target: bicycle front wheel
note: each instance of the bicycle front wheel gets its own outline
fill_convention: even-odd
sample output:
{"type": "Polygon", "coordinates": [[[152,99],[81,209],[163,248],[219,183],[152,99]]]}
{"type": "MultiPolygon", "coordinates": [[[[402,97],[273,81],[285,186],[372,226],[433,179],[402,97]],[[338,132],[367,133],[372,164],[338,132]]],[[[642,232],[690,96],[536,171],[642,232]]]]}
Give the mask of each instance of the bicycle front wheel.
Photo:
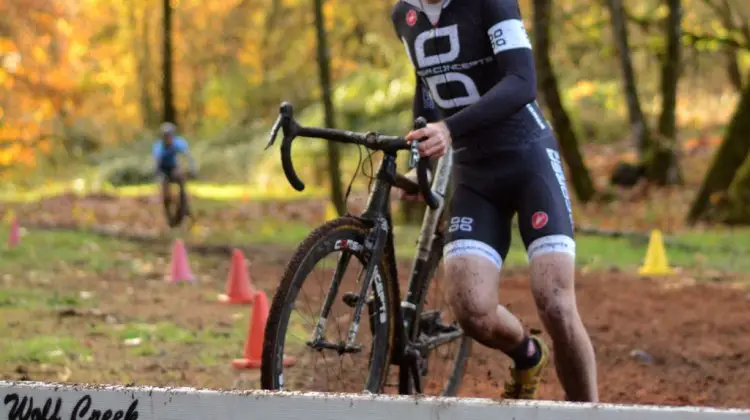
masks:
{"type": "Polygon", "coordinates": [[[378,262],[362,308],[360,325],[352,329],[354,308],[358,306],[358,299],[364,280],[366,267],[371,262],[364,245],[370,229],[363,221],[350,217],[343,217],[329,222],[314,231],[302,242],[288,265],[273,299],[265,331],[261,371],[261,385],[263,389],[338,392],[362,392],[381,393],[390,362],[390,349],[393,342],[395,317],[392,303],[397,301],[385,257],[378,262]],[[317,267],[331,255],[333,268],[317,267]],[[289,366],[292,356],[296,359],[295,366],[289,366]]]}

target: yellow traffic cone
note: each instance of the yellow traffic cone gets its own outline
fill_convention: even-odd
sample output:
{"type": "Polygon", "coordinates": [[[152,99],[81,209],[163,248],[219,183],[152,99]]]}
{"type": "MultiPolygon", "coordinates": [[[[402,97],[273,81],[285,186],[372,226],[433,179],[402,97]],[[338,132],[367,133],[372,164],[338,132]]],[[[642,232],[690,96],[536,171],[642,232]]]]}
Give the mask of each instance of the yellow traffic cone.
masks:
{"type": "Polygon", "coordinates": [[[645,257],[644,264],[640,267],[638,271],[640,275],[649,276],[656,276],[673,274],[674,270],[669,265],[661,232],[657,229],[653,229],[651,233],[645,257]]]}

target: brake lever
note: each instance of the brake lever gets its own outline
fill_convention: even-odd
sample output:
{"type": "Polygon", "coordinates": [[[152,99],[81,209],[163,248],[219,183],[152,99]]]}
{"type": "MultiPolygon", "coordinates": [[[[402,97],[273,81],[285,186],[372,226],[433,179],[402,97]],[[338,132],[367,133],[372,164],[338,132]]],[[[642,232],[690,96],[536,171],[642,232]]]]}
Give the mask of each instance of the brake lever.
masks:
{"type": "Polygon", "coordinates": [[[283,115],[279,115],[276,120],[273,126],[272,127],[270,134],[269,139],[264,149],[265,150],[266,150],[271,147],[274,143],[277,137],[279,129],[281,128],[283,115]]]}
{"type": "MultiPolygon", "coordinates": [[[[411,143],[409,160],[408,164],[410,169],[414,169],[418,164],[420,159],[419,146],[419,141],[414,141],[411,143]]],[[[422,128],[426,126],[426,120],[420,116],[415,120],[414,125],[414,129],[418,129],[422,128]]]]}

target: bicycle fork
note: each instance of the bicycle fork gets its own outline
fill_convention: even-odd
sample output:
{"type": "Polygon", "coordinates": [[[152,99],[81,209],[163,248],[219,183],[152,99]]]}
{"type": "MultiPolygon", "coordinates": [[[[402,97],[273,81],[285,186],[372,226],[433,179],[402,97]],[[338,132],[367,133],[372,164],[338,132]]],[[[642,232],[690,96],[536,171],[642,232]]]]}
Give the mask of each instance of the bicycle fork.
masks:
{"type": "Polygon", "coordinates": [[[425,213],[417,245],[417,250],[405,299],[401,303],[402,335],[403,351],[399,375],[399,394],[411,394],[412,381],[416,393],[423,394],[422,376],[426,368],[425,363],[426,349],[421,349],[415,345],[419,332],[418,312],[422,309],[417,307],[423,302],[429,283],[428,274],[428,265],[436,230],[442,214],[445,194],[449,182],[452,163],[452,148],[438,162],[432,184],[432,192],[439,197],[440,205],[435,210],[428,207],[425,213]]]}
{"type": "MultiPolygon", "coordinates": [[[[347,334],[346,341],[335,344],[327,342],[324,338],[325,326],[336,296],[337,296],[343,275],[352,256],[351,252],[343,252],[338,261],[336,269],[317,324],[314,330],[312,339],[307,344],[315,350],[329,349],[336,350],[339,354],[361,352],[361,345],[355,344],[356,339],[360,324],[363,306],[367,304],[371,319],[370,326],[374,329],[375,322],[379,321],[375,302],[366,300],[367,294],[375,281],[376,293],[383,294],[382,278],[377,270],[378,263],[382,257],[384,247],[389,231],[389,224],[385,218],[379,218],[372,232],[366,239],[364,246],[365,250],[371,255],[363,277],[358,295],[344,295],[344,303],[353,308],[354,312],[347,334]]],[[[384,312],[379,316],[385,316],[384,312]]]]}

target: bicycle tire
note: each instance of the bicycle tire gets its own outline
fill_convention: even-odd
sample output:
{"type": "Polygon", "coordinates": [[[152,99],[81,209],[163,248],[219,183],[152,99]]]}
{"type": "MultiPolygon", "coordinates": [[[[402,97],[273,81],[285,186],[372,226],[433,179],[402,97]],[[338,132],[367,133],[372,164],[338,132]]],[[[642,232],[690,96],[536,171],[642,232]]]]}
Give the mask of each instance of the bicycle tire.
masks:
{"type": "MultiPolygon", "coordinates": [[[[462,383],[473,341],[470,337],[463,335],[455,357],[450,375],[440,394],[442,396],[455,396],[460,388],[462,383]]],[[[438,234],[434,239],[428,264],[429,273],[424,288],[426,292],[433,283],[434,276],[441,261],[444,241],[442,235],[438,234]]],[[[425,302],[423,301],[418,306],[416,317],[418,320],[423,311],[425,302]]],[[[426,298],[427,294],[422,294],[426,298]]]]}
{"type": "MultiPolygon", "coordinates": [[[[352,240],[364,245],[365,239],[371,228],[361,220],[353,217],[346,216],[329,221],[312,232],[299,246],[287,266],[273,298],[264,334],[264,342],[261,360],[261,388],[267,390],[279,390],[283,388],[283,369],[285,336],[294,302],[305,281],[317,263],[329,254],[336,252],[335,246],[338,240],[352,240]]],[[[398,297],[393,295],[397,290],[393,285],[390,272],[384,262],[387,258],[383,257],[378,264],[378,270],[383,283],[382,297],[375,291],[377,310],[384,310],[387,317],[387,322],[377,324],[377,328],[374,332],[369,363],[369,371],[364,390],[373,393],[380,393],[385,385],[395,336],[395,323],[398,314],[394,310],[398,297]]],[[[364,254],[352,252],[365,267],[369,260],[364,254]]],[[[369,322],[364,311],[361,322],[369,322]]],[[[351,392],[362,392],[358,388],[351,392]]]]}
{"type": "MultiPolygon", "coordinates": [[[[169,227],[172,228],[179,226],[186,215],[185,207],[186,208],[185,204],[182,199],[183,194],[182,193],[184,186],[178,183],[174,183],[178,186],[178,197],[176,201],[176,205],[174,210],[171,208],[175,201],[171,196],[171,191],[166,192],[163,202],[165,213],[169,227]],[[170,200],[165,199],[169,195],[170,200]]],[[[171,183],[167,185],[173,184],[171,183]]]]}

